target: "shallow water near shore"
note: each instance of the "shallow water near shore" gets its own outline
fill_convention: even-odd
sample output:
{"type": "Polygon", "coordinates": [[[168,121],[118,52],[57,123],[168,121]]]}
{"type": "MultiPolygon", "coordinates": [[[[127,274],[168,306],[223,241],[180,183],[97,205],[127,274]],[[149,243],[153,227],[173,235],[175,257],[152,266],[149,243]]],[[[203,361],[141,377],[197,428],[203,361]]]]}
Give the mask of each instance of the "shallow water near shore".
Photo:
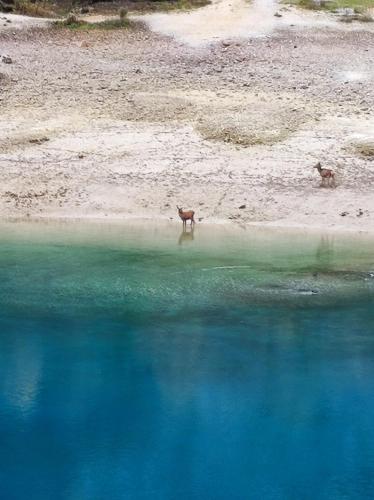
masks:
{"type": "Polygon", "coordinates": [[[9,499],[104,499],[356,499],[374,497],[374,401],[372,382],[374,375],[374,241],[366,237],[197,225],[193,233],[175,224],[41,223],[3,223],[0,238],[0,465],[1,497],[9,499]]]}

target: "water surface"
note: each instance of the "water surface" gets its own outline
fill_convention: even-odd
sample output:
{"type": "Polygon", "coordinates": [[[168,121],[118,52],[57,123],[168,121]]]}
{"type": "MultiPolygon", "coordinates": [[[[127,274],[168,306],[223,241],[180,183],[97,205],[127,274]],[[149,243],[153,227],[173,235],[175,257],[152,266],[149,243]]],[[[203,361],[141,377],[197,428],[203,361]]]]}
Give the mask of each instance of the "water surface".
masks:
{"type": "Polygon", "coordinates": [[[0,240],[0,490],[3,499],[343,499],[367,499],[374,497],[374,311],[374,261],[372,240],[324,235],[314,235],[198,226],[193,234],[182,234],[179,226],[40,224],[3,224],[0,240]]]}

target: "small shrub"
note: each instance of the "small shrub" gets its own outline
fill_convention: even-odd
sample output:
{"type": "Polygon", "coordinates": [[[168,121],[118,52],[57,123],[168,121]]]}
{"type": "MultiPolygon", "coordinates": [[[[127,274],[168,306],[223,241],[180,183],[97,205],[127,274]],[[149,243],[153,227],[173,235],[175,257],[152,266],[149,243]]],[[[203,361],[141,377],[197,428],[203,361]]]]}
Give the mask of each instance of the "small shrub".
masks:
{"type": "Polygon", "coordinates": [[[127,17],[128,13],[127,9],[123,7],[121,7],[118,12],[119,16],[121,22],[124,22],[127,17]]]}
{"type": "Polygon", "coordinates": [[[79,24],[79,21],[77,17],[74,13],[69,13],[66,18],[64,22],[64,24],[68,26],[73,25],[79,24]]]}
{"type": "Polygon", "coordinates": [[[317,9],[323,8],[321,2],[313,0],[300,0],[300,2],[299,2],[301,6],[307,9],[314,10],[319,10],[317,9]]]}
{"type": "Polygon", "coordinates": [[[14,0],[14,11],[22,15],[32,16],[39,17],[49,17],[53,14],[46,7],[46,2],[42,2],[27,0],[14,0]]]}

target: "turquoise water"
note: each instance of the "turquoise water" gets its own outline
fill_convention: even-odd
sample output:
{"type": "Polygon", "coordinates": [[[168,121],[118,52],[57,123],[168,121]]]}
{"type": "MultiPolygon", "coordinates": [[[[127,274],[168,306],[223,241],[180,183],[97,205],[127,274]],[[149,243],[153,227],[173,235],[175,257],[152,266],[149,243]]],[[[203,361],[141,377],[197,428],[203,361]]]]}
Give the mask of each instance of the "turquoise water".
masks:
{"type": "Polygon", "coordinates": [[[198,226],[193,235],[180,233],[180,227],[53,224],[4,224],[0,238],[0,497],[7,499],[213,499],[370,499],[374,497],[374,258],[372,241],[331,236],[198,226]]]}

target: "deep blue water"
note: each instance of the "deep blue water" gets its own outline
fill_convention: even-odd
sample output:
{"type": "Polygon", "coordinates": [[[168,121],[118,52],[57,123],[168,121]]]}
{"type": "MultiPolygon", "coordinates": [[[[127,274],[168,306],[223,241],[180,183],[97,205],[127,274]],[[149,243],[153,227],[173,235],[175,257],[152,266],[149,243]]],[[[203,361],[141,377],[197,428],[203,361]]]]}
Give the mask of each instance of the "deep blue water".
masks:
{"type": "Polygon", "coordinates": [[[291,243],[288,236],[277,244],[259,236],[251,245],[225,237],[203,246],[196,235],[194,241],[167,238],[177,230],[172,226],[164,237],[165,245],[151,245],[152,237],[121,231],[121,244],[53,239],[42,241],[2,237],[0,249],[0,498],[13,499],[158,499],[162,500],[275,499],[374,499],[374,292],[370,270],[374,268],[370,245],[359,251],[320,239],[303,245],[303,237],[291,243]]]}

